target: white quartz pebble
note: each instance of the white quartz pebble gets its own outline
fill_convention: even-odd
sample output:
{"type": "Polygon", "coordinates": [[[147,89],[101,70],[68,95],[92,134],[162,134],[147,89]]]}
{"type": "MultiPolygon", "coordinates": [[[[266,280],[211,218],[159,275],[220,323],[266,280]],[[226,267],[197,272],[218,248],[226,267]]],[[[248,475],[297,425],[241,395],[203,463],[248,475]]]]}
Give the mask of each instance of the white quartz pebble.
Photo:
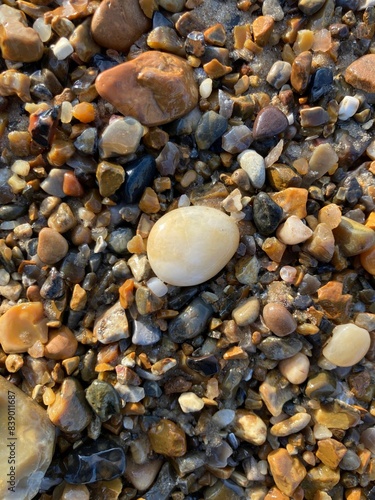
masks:
{"type": "Polygon", "coordinates": [[[63,60],[65,59],[74,52],[74,49],[67,38],[63,37],[62,36],[54,46],[52,46],[52,50],[55,56],[58,60],[63,60]]]}
{"type": "Polygon", "coordinates": [[[190,286],[205,282],[217,274],[229,261],[237,250],[239,242],[239,230],[234,220],[220,210],[204,206],[190,206],[176,209],[162,216],[155,224],[151,230],[148,238],[147,249],[149,263],[156,276],[166,283],[177,286],[190,286]]]}
{"type": "Polygon", "coordinates": [[[211,78],[207,78],[203,80],[199,87],[199,92],[201,96],[201,97],[206,99],[210,96],[212,92],[213,82],[211,78]]]}
{"type": "Polygon", "coordinates": [[[295,245],[303,242],[310,238],[313,233],[313,231],[307,226],[296,216],[292,215],[282,224],[279,227],[276,234],[278,239],[283,243],[287,245],[295,245]]]}
{"type": "Polygon", "coordinates": [[[155,277],[148,279],[147,284],[148,288],[158,297],[160,297],[164,296],[168,292],[168,288],[159,278],[155,277]]]}
{"type": "Polygon", "coordinates": [[[195,393],[191,392],[182,393],[178,400],[181,408],[184,413],[189,413],[199,411],[204,407],[204,403],[202,399],[198,397],[195,393]]]}
{"type": "Polygon", "coordinates": [[[33,28],[38,34],[42,42],[46,42],[51,38],[52,34],[52,28],[50,24],[46,24],[43,17],[38,17],[33,24],[33,28]]]}
{"type": "Polygon", "coordinates": [[[310,363],[309,358],[304,354],[299,352],[290,358],[285,359],[279,362],[279,369],[281,373],[290,383],[295,384],[302,384],[307,378],[309,373],[310,363]]]}
{"type": "Polygon", "coordinates": [[[365,356],[369,349],[371,341],[369,332],[365,329],[359,327],[351,323],[336,326],[333,330],[332,335],[322,352],[324,357],[330,362],[341,367],[349,367],[354,365],[360,361],[365,356]]]}
{"type": "Polygon", "coordinates": [[[347,120],[355,114],[358,108],[360,103],[358,99],[356,97],[350,96],[345,96],[340,103],[338,113],[338,118],[343,121],[347,120]]]}
{"type": "Polygon", "coordinates": [[[265,164],[264,158],[254,150],[248,149],[239,154],[237,158],[241,167],[248,175],[251,183],[256,189],[260,189],[264,185],[266,173],[265,164]]]}

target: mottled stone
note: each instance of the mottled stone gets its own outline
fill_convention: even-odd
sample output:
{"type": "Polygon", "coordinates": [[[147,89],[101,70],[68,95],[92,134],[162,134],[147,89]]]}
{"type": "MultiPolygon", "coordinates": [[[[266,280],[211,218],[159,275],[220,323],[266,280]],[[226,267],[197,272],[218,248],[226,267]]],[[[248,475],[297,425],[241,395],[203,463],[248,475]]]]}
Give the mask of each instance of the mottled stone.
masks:
{"type": "Polygon", "coordinates": [[[358,410],[352,406],[348,405],[337,400],[335,400],[331,403],[323,404],[321,402],[320,408],[312,412],[315,422],[325,426],[330,429],[339,429],[346,430],[359,424],[361,416],[358,410]]]}
{"type": "Polygon", "coordinates": [[[258,318],[260,310],[260,304],[259,300],[255,297],[251,297],[238,305],[232,312],[232,316],[238,326],[246,326],[254,322],[258,318]]]}
{"type": "Polygon", "coordinates": [[[257,228],[260,233],[267,236],[272,234],[277,228],[281,221],[283,217],[283,209],[268,196],[268,194],[261,192],[254,198],[253,207],[253,212],[254,222],[257,228]]]}
{"type": "Polygon", "coordinates": [[[286,449],[280,448],[270,452],[267,457],[267,460],[269,464],[272,476],[278,488],[284,493],[291,497],[306,476],[306,469],[298,458],[290,456],[286,449]]]}
{"type": "Polygon", "coordinates": [[[324,4],[326,0],[299,0],[298,3],[298,7],[305,15],[310,16],[314,14],[320,10],[324,4]]]}
{"type": "Polygon", "coordinates": [[[281,373],[290,383],[295,384],[302,384],[307,378],[309,373],[310,363],[309,358],[304,354],[300,352],[291,357],[283,360],[279,362],[279,368],[281,373]]]}
{"type": "Polygon", "coordinates": [[[252,29],[255,43],[261,47],[265,46],[268,42],[273,31],[275,21],[271,16],[267,15],[263,16],[260,16],[256,18],[252,24],[252,29]]]}
{"type": "Polygon", "coordinates": [[[144,128],[135,118],[129,117],[119,118],[112,121],[103,131],[101,138],[99,142],[100,154],[101,158],[106,158],[134,153],[138,147],[144,131],[144,128]]]}
{"type": "Polygon", "coordinates": [[[266,79],[268,83],[277,89],[279,89],[288,82],[291,74],[291,65],[289,62],[281,61],[276,61],[272,66],[267,75],[266,79]]]}
{"type": "Polygon", "coordinates": [[[318,440],[318,448],[316,452],[317,458],[323,463],[332,469],[336,469],[339,465],[347,450],[346,446],[334,439],[328,438],[326,439],[318,440]]]}
{"type": "Polygon", "coordinates": [[[291,417],[275,424],[271,427],[270,432],[273,435],[279,437],[284,437],[299,432],[303,429],[309,424],[311,420],[311,416],[307,413],[301,413],[297,413],[291,417]]]}
{"type": "Polygon", "coordinates": [[[252,141],[252,135],[250,129],[245,125],[237,125],[239,126],[234,126],[227,132],[223,134],[222,141],[222,148],[226,151],[233,154],[242,152],[249,147],[252,141]]]}
{"type": "Polygon", "coordinates": [[[294,397],[294,392],[291,385],[289,383],[277,370],[272,370],[267,373],[266,379],[259,387],[259,393],[269,412],[276,417],[282,413],[283,405],[288,401],[294,397]]]}
{"type": "Polygon", "coordinates": [[[138,345],[152,345],[160,341],[162,334],[161,330],[147,315],[142,317],[138,317],[137,320],[134,320],[133,327],[133,331],[132,340],[133,344],[138,345]]]}
{"type": "Polygon", "coordinates": [[[283,304],[275,302],[276,303],[268,303],[263,309],[263,318],[266,325],[269,329],[279,337],[283,337],[295,331],[297,325],[296,321],[288,310],[283,304]]]}
{"type": "Polygon", "coordinates": [[[128,322],[125,310],[122,307],[119,301],[118,302],[98,316],[95,322],[93,332],[100,343],[107,344],[129,337],[129,329],[128,322]]]}
{"type": "Polygon", "coordinates": [[[308,239],[304,245],[304,250],[305,250],[318,260],[326,263],[330,262],[333,256],[335,247],[335,239],[331,229],[328,225],[324,223],[320,223],[315,228],[312,236],[308,239]]]}
{"type": "Polygon", "coordinates": [[[355,88],[366,92],[373,93],[375,92],[375,77],[373,69],[375,62],[375,54],[366,54],[358,59],[348,66],[344,74],[344,77],[347,83],[351,85],[355,88]]]}
{"type": "Polygon", "coordinates": [[[172,421],[167,419],[162,419],[148,431],[148,435],[153,451],[169,457],[180,457],[186,454],[187,447],[185,433],[181,427],[172,421]]]}
{"type": "Polygon", "coordinates": [[[331,144],[327,143],[323,143],[318,145],[314,150],[312,155],[309,161],[309,171],[313,173],[316,178],[319,178],[326,174],[338,161],[338,157],[331,144]]]}
{"type": "Polygon", "coordinates": [[[343,216],[340,223],[333,231],[336,244],[338,244],[341,250],[345,256],[354,256],[363,253],[375,244],[375,231],[356,221],[343,216]]]}
{"type": "Polygon", "coordinates": [[[209,111],[203,114],[197,126],[195,133],[195,137],[197,144],[200,149],[207,149],[218,139],[222,136],[227,129],[227,119],[222,116],[214,111],[209,111]]]}
{"type": "Polygon", "coordinates": [[[257,346],[269,359],[278,360],[283,360],[295,355],[301,349],[302,345],[301,341],[296,337],[289,336],[285,338],[282,338],[274,336],[270,336],[265,339],[257,346]]]}
{"type": "Polygon", "coordinates": [[[53,229],[49,228],[44,228],[40,231],[38,241],[37,254],[41,261],[48,265],[52,265],[58,262],[63,259],[66,255],[68,251],[68,242],[60,233],[53,229]]]}
{"type": "Polygon", "coordinates": [[[327,111],[319,106],[308,108],[300,109],[300,120],[301,126],[306,128],[311,127],[315,127],[323,125],[329,122],[330,117],[327,111]]]}
{"type": "Polygon", "coordinates": [[[132,116],[144,125],[154,126],[170,122],[186,114],[196,106],[198,99],[198,89],[194,77],[192,69],[184,59],[174,55],[157,51],[148,51],[133,59],[101,73],[96,80],[96,88],[101,97],[109,101],[119,111],[126,116],[132,116]]]}
{"type": "Polygon", "coordinates": [[[119,413],[121,408],[121,402],[117,392],[111,384],[102,380],[97,379],[92,382],[85,392],[87,401],[93,410],[99,417],[102,422],[109,420],[114,415],[119,413]]]}
{"type": "Polygon", "coordinates": [[[287,118],[283,112],[278,108],[274,106],[266,106],[259,112],[254,122],[253,131],[253,136],[254,140],[260,140],[272,137],[281,133],[285,131],[289,124],[287,118]]]}
{"type": "Polygon", "coordinates": [[[138,0],[128,0],[124,2],[120,0],[114,0],[108,1],[106,0],[101,3],[99,7],[95,12],[91,25],[92,35],[96,43],[103,47],[113,49],[124,52],[127,52],[131,45],[144,33],[149,29],[151,23],[140,8],[138,0]]]}
{"type": "Polygon", "coordinates": [[[281,207],[287,217],[294,215],[301,219],[306,217],[307,213],[306,206],[308,195],[307,189],[299,188],[295,187],[291,187],[279,192],[270,194],[271,199],[281,207]]]}
{"type": "Polygon", "coordinates": [[[249,177],[251,184],[257,189],[261,189],[265,182],[266,173],[265,164],[264,158],[258,153],[254,150],[248,149],[250,150],[245,150],[239,154],[237,158],[240,165],[242,169],[246,172],[249,177]]]}
{"type": "Polygon", "coordinates": [[[303,485],[306,491],[312,490],[313,492],[324,491],[329,491],[337,485],[340,480],[340,473],[339,469],[333,469],[322,463],[317,466],[310,469],[307,474],[306,478],[303,485]]]}
{"type": "Polygon", "coordinates": [[[312,61],[312,54],[308,51],[304,51],[295,58],[292,64],[292,68],[290,80],[293,88],[300,94],[302,94],[306,91],[309,81],[311,69],[312,61]]]}
{"type": "Polygon", "coordinates": [[[237,280],[241,283],[245,285],[252,285],[257,283],[260,269],[260,263],[255,255],[251,257],[244,257],[238,260],[235,266],[235,275],[237,280]]]}
{"type": "Polygon", "coordinates": [[[261,445],[265,442],[267,435],[267,429],[266,425],[261,418],[251,411],[243,410],[237,410],[233,424],[234,432],[237,437],[257,446],[261,445]]]}
{"type": "Polygon", "coordinates": [[[213,313],[213,310],[210,304],[198,297],[193,300],[177,317],[170,322],[168,332],[169,330],[169,335],[174,342],[184,342],[184,341],[197,336],[204,331],[213,313]]]}
{"type": "Polygon", "coordinates": [[[317,69],[312,78],[312,82],[310,90],[310,102],[313,103],[317,101],[322,97],[326,95],[333,90],[333,74],[332,69],[327,67],[317,69]]]}
{"type": "Polygon", "coordinates": [[[98,164],[96,173],[96,177],[98,181],[100,194],[104,197],[112,196],[123,183],[125,178],[125,173],[124,168],[120,165],[115,164],[107,161],[103,161],[98,164]]]}
{"type": "Polygon", "coordinates": [[[323,371],[319,373],[310,377],[308,380],[306,388],[306,395],[310,398],[314,399],[318,399],[326,397],[330,397],[335,392],[336,388],[336,380],[334,376],[329,372],[323,371]]]}

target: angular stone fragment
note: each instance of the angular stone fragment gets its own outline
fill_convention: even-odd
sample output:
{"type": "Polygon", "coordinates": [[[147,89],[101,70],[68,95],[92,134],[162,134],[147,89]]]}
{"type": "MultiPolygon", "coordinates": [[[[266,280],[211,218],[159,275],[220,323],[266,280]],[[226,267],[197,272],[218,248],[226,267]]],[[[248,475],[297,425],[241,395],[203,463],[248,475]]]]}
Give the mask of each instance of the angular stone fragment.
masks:
{"type": "Polygon", "coordinates": [[[135,59],[126,62],[101,73],[96,80],[96,89],[101,96],[115,106],[122,114],[132,116],[144,125],[153,126],[167,123],[181,117],[189,112],[198,104],[198,88],[194,78],[192,67],[183,59],[174,55],[157,51],[150,51],[140,55],[135,59]]]}
{"type": "Polygon", "coordinates": [[[292,86],[299,94],[303,94],[307,88],[309,81],[311,69],[312,59],[312,54],[308,51],[304,51],[295,58],[292,65],[292,69],[290,79],[292,86]]]}
{"type": "Polygon", "coordinates": [[[345,256],[354,256],[363,253],[375,244],[375,231],[356,221],[343,216],[339,225],[333,231],[336,244],[338,244],[341,250],[345,256]]]}
{"type": "Polygon", "coordinates": [[[375,54],[366,54],[353,62],[353,63],[349,65],[344,74],[345,81],[354,87],[354,88],[362,90],[366,92],[373,93],[375,92],[375,75],[374,71],[375,59],[375,54]]]}
{"type": "Polygon", "coordinates": [[[223,135],[227,128],[227,121],[224,117],[217,113],[213,111],[209,111],[204,113],[198,124],[197,128],[195,132],[195,136],[197,144],[200,149],[207,149],[218,139],[223,135]]]}
{"type": "Polygon", "coordinates": [[[138,0],[103,0],[100,4],[93,17],[91,26],[92,36],[96,43],[103,47],[116,50],[123,52],[127,52],[131,45],[144,33],[149,29],[151,22],[145,15],[140,7],[138,0]]]}
{"type": "Polygon", "coordinates": [[[278,488],[284,493],[289,496],[292,496],[295,491],[306,476],[306,470],[305,468],[298,458],[290,456],[286,449],[282,448],[270,452],[267,458],[273,478],[278,488]]]}
{"type": "Polygon", "coordinates": [[[335,244],[335,240],[332,231],[329,226],[325,223],[319,223],[316,227],[312,236],[306,242],[304,246],[304,250],[305,250],[318,260],[326,263],[330,262],[334,253],[335,244]]]}
{"type": "Polygon", "coordinates": [[[267,436],[267,427],[263,420],[252,411],[244,410],[237,410],[234,423],[233,422],[234,432],[237,437],[258,446],[262,445],[265,441],[267,436]]]}
{"type": "Polygon", "coordinates": [[[118,300],[113,306],[102,313],[96,320],[94,326],[94,334],[101,343],[106,344],[114,342],[129,337],[129,328],[126,313],[118,300]]]}
{"type": "Polygon", "coordinates": [[[252,29],[255,43],[262,47],[266,45],[272,33],[274,26],[275,22],[273,18],[268,15],[260,16],[256,18],[252,24],[252,29]]]}
{"type": "Polygon", "coordinates": [[[131,117],[125,117],[122,119],[120,118],[113,121],[104,129],[99,144],[101,158],[106,158],[133,153],[137,150],[144,131],[143,126],[138,121],[131,117]]]}
{"type": "Polygon", "coordinates": [[[318,441],[318,449],[316,453],[317,458],[326,465],[332,469],[336,469],[339,465],[340,462],[346,453],[347,449],[345,445],[338,441],[334,439],[329,438],[327,439],[323,439],[318,441]]]}
{"type": "Polygon", "coordinates": [[[148,436],[150,440],[153,451],[169,457],[179,457],[185,455],[186,451],[186,437],[185,433],[181,427],[172,421],[167,419],[162,419],[148,431],[148,436]]]}
{"type": "Polygon", "coordinates": [[[99,191],[102,196],[110,196],[114,194],[117,190],[123,183],[125,178],[125,173],[124,168],[120,165],[115,164],[107,161],[103,161],[98,164],[96,172],[96,177],[98,181],[99,187],[99,191]]]}
{"type": "Polygon", "coordinates": [[[259,392],[263,401],[272,415],[277,417],[281,414],[284,403],[293,398],[294,394],[292,387],[286,379],[276,370],[273,370],[267,373],[266,380],[259,386],[259,392]]]}
{"type": "Polygon", "coordinates": [[[1,462],[0,473],[0,497],[4,500],[11,500],[18,498],[24,500],[31,500],[39,491],[42,479],[52,459],[55,440],[55,429],[48,418],[46,412],[39,405],[6,379],[0,375],[0,425],[1,429],[0,438],[0,458],[1,462]]]}

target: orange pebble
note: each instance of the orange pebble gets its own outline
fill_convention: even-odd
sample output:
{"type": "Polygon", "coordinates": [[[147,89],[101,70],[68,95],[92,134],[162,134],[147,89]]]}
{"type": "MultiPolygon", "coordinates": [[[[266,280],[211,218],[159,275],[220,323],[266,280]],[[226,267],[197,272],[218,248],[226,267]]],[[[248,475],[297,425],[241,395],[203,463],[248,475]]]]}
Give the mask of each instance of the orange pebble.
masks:
{"type": "Polygon", "coordinates": [[[364,252],[360,254],[360,260],[361,264],[365,270],[369,273],[373,275],[375,275],[375,245],[374,245],[364,252]]]}
{"type": "Polygon", "coordinates": [[[63,183],[63,192],[68,196],[74,196],[79,197],[83,195],[84,191],[80,183],[73,172],[67,172],[64,174],[63,183]]]}
{"type": "Polygon", "coordinates": [[[76,105],[75,105],[72,111],[73,117],[83,123],[88,123],[92,122],[95,118],[95,109],[92,103],[82,102],[76,105]]]}

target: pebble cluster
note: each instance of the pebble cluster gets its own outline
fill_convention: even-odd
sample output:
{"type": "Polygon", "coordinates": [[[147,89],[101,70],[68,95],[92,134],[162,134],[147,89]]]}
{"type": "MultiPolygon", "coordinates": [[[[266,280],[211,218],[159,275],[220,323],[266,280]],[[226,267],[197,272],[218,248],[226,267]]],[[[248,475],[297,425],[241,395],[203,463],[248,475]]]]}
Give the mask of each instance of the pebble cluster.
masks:
{"type": "Polygon", "coordinates": [[[0,497],[4,499],[199,500],[362,500],[375,498],[375,44],[375,6],[373,0],[225,0],[3,0],[0,11],[0,405],[9,411],[0,411],[0,497]],[[13,412],[18,443],[14,458],[8,445],[13,412]],[[14,459],[17,474],[8,464],[14,459]]]}

